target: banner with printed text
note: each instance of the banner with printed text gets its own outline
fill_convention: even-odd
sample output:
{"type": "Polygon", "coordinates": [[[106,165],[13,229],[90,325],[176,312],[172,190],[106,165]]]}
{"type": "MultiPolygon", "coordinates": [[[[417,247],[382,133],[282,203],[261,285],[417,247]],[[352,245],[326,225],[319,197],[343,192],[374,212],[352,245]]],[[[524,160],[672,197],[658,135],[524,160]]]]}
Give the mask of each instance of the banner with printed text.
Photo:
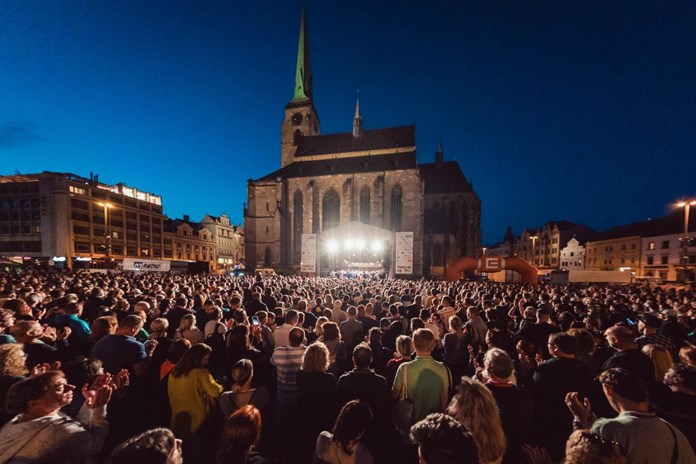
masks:
{"type": "Polygon", "coordinates": [[[413,273],[413,232],[396,232],[395,237],[396,242],[395,249],[395,273],[401,275],[413,273]]]}
{"type": "Polygon", "coordinates": [[[317,234],[302,234],[301,251],[301,272],[306,273],[316,273],[316,260],[317,238],[317,234]]]}

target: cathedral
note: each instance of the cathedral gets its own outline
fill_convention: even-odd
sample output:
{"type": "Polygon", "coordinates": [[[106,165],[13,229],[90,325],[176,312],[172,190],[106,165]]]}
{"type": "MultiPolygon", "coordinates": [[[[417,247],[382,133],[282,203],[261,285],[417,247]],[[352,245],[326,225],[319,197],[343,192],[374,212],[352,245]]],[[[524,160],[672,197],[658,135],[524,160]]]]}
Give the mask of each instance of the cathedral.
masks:
{"type": "Polygon", "coordinates": [[[448,262],[463,256],[476,256],[480,246],[480,200],[456,161],[445,161],[440,143],[432,163],[417,162],[414,125],[368,130],[364,129],[358,99],[350,133],[320,134],[320,121],[312,96],[312,79],[306,23],[304,12],[301,19],[294,94],[285,107],[281,130],[281,168],[260,178],[248,181],[245,213],[246,259],[250,268],[272,268],[280,272],[319,275],[348,270],[383,270],[393,276],[406,278],[444,274],[448,262]]]}

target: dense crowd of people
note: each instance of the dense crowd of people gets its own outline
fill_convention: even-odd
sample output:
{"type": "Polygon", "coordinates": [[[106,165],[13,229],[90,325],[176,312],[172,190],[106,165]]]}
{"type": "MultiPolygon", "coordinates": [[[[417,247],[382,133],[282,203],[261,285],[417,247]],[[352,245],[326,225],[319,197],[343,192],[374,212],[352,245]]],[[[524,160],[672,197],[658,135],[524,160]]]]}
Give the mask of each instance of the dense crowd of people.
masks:
{"type": "Polygon", "coordinates": [[[56,462],[165,463],[374,463],[471,464],[696,463],[696,292],[636,285],[535,285],[390,279],[372,273],[339,277],[178,275],[155,273],[97,273],[27,269],[20,273],[0,273],[0,447],[0,463],[56,462]]]}

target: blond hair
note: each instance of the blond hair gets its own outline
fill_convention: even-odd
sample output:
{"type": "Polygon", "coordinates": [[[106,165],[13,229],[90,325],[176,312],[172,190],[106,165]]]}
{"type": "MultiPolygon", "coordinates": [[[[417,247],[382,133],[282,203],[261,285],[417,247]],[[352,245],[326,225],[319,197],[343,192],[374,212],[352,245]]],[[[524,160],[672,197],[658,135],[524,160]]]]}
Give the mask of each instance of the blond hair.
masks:
{"type": "Polygon", "coordinates": [[[658,383],[662,383],[667,372],[673,364],[673,358],[669,351],[661,345],[653,344],[646,344],[642,349],[643,353],[650,357],[653,364],[655,378],[658,383]]]}
{"type": "Polygon", "coordinates": [[[26,366],[24,357],[22,344],[16,343],[10,343],[6,344],[0,345],[0,375],[9,376],[23,377],[29,372],[26,366]]]}
{"type": "Polygon", "coordinates": [[[468,377],[464,376],[456,394],[448,406],[446,413],[455,418],[471,432],[478,447],[481,463],[491,463],[499,461],[505,453],[506,447],[506,441],[497,404],[491,392],[481,383],[468,377]]]}
{"type": "Polygon", "coordinates": [[[301,370],[308,372],[325,372],[328,370],[330,363],[330,354],[325,344],[317,340],[306,349],[302,357],[301,366],[301,370]]]}

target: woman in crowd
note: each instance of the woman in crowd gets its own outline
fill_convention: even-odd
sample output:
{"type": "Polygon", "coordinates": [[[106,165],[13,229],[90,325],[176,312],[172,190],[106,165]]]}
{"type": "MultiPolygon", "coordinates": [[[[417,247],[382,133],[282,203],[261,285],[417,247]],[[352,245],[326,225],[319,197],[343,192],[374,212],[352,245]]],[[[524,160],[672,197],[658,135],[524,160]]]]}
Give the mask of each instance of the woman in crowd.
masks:
{"type": "Polygon", "coordinates": [[[251,405],[246,405],[234,412],[225,422],[215,459],[215,464],[270,464],[272,461],[263,458],[254,448],[259,442],[261,436],[262,426],[262,418],[258,409],[251,405]]]}
{"type": "MultiPolygon", "coordinates": [[[[7,392],[12,385],[20,381],[25,379],[29,372],[25,364],[26,355],[21,344],[15,343],[8,343],[0,346],[0,405],[4,405],[7,392]]],[[[6,422],[11,418],[6,412],[4,406],[0,410],[0,426],[6,422]]]]}
{"type": "Polygon", "coordinates": [[[252,387],[252,380],[254,376],[254,367],[252,361],[248,359],[241,359],[233,366],[231,374],[232,380],[232,384],[231,391],[225,392],[220,396],[219,401],[223,417],[228,417],[237,410],[249,404],[263,412],[269,403],[269,392],[265,386],[261,386],[257,388],[252,387]]]}
{"type": "Polygon", "coordinates": [[[333,423],[336,415],[337,401],[336,380],[332,374],[328,373],[330,363],[328,350],[322,342],[316,342],[307,348],[302,358],[301,368],[297,375],[297,384],[299,392],[299,409],[301,413],[298,422],[300,434],[298,450],[301,460],[306,463],[310,460],[318,434],[323,430],[329,429],[333,423]]]}
{"type": "Polygon", "coordinates": [[[565,464],[629,464],[627,460],[616,443],[609,441],[598,435],[585,430],[577,430],[571,434],[566,444],[566,453],[565,464]]]}
{"type": "Polygon", "coordinates": [[[206,367],[212,351],[208,345],[200,343],[191,346],[184,354],[181,359],[170,373],[168,384],[168,395],[172,414],[171,425],[176,436],[184,440],[184,456],[186,462],[209,462],[211,447],[215,444],[216,435],[215,431],[220,429],[215,420],[219,417],[217,400],[223,389],[214,379],[206,367]]]}
{"type": "Polygon", "coordinates": [[[401,335],[397,338],[396,345],[396,352],[394,353],[394,357],[387,362],[385,373],[385,377],[387,381],[387,385],[390,389],[393,384],[397,369],[403,363],[411,361],[413,352],[412,341],[411,337],[405,335],[401,335]]]}
{"type": "Polygon", "coordinates": [[[643,353],[650,357],[654,367],[655,383],[661,384],[663,381],[667,372],[673,364],[673,358],[669,351],[664,346],[653,344],[646,344],[642,349],[643,353]]]}
{"type": "Polygon", "coordinates": [[[372,419],[372,411],[368,405],[358,400],[351,400],[342,408],[334,425],[332,433],[325,431],[320,433],[316,444],[313,463],[318,464],[370,464],[374,462],[370,453],[361,440],[372,419]]]}
{"type": "Polygon", "coordinates": [[[323,333],[319,340],[321,342],[325,345],[329,352],[330,362],[329,370],[336,378],[346,370],[346,358],[347,356],[345,343],[341,340],[338,325],[334,322],[326,322],[323,326],[323,333]]]}
{"type": "Polygon", "coordinates": [[[189,340],[192,345],[204,342],[204,334],[196,325],[196,317],[192,314],[185,314],[181,319],[178,329],[175,331],[174,340],[178,340],[183,338],[189,340]]]}
{"type": "Polygon", "coordinates": [[[469,355],[467,347],[468,343],[468,338],[463,329],[463,324],[460,317],[455,315],[450,318],[449,323],[449,332],[445,335],[443,340],[444,352],[444,360],[449,367],[452,373],[452,377],[456,383],[465,374],[469,364],[469,355]]]}
{"type": "Polygon", "coordinates": [[[471,432],[477,445],[482,464],[498,464],[502,462],[506,449],[506,439],[503,429],[497,404],[492,394],[482,383],[467,377],[462,377],[457,393],[450,403],[446,412],[455,418],[471,432]]]}

